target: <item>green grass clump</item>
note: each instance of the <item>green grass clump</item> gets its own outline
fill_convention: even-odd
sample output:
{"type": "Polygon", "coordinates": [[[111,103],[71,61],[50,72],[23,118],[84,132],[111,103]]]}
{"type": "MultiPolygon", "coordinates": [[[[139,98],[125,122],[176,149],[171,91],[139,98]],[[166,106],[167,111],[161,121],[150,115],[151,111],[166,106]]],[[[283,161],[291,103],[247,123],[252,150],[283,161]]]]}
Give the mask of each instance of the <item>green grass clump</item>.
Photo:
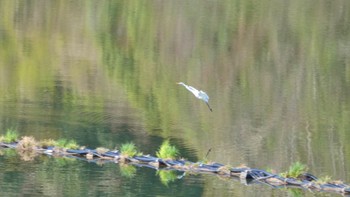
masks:
{"type": "Polygon", "coordinates": [[[137,149],[134,143],[130,142],[131,143],[122,144],[121,148],[120,149],[122,155],[128,157],[133,157],[140,154],[137,150],[137,149]]]}
{"type": "Polygon", "coordinates": [[[301,174],[306,173],[307,169],[307,166],[299,162],[296,162],[294,163],[290,166],[288,171],[280,174],[282,175],[280,176],[291,178],[298,178],[301,174]]]}
{"type": "Polygon", "coordinates": [[[57,143],[55,140],[51,139],[45,139],[39,142],[39,146],[42,146],[40,147],[46,148],[51,146],[55,146],[57,143]]]}
{"type": "Polygon", "coordinates": [[[5,143],[10,143],[18,141],[18,135],[16,131],[11,129],[7,129],[6,134],[3,136],[1,136],[1,141],[5,143]]]}
{"type": "Polygon", "coordinates": [[[59,139],[55,144],[55,146],[60,147],[58,148],[73,149],[78,149],[79,147],[79,146],[75,140],[59,139]]]}
{"type": "Polygon", "coordinates": [[[321,177],[315,182],[319,184],[323,184],[330,183],[332,181],[331,177],[326,175],[326,176],[321,177]]]}
{"type": "Polygon", "coordinates": [[[178,149],[174,146],[171,146],[169,140],[165,140],[160,147],[158,152],[156,154],[157,157],[164,159],[176,159],[176,158],[179,154],[179,153],[178,149]]]}
{"type": "Polygon", "coordinates": [[[68,142],[68,140],[66,139],[60,139],[56,141],[55,146],[61,148],[65,148],[65,146],[68,142]]]}

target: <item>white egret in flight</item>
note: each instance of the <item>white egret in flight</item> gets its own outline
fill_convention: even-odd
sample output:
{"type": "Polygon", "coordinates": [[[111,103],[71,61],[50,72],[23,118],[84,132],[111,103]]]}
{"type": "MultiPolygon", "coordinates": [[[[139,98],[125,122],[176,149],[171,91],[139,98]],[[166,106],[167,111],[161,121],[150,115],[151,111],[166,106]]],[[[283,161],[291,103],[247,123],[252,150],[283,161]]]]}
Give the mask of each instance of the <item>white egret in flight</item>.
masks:
{"type": "Polygon", "coordinates": [[[182,82],[180,82],[176,84],[182,85],[188,90],[194,94],[197,98],[204,101],[207,105],[210,110],[211,112],[212,110],[212,109],[209,105],[208,100],[209,102],[209,97],[204,91],[195,89],[194,87],[190,86],[187,85],[182,82]]]}

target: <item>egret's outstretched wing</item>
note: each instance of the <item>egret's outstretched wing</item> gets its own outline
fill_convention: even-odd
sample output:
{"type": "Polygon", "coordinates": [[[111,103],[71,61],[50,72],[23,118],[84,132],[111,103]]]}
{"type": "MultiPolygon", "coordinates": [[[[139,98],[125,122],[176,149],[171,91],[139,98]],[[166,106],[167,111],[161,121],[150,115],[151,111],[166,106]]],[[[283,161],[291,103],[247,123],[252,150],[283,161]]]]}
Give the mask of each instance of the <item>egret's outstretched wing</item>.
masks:
{"type": "Polygon", "coordinates": [[[212,110],[211,106],[210,108],[208,101],[209,103],[209,97],[205,92],[201,90],[197,90],[197,89],[191,86],[187,85],[182,82],[180,82],[176,84],[182,85],[188,90],[194,94],[197,98],[203,100],[207,105],[210,110],[211,112],[212,110]]]}
{"type": "Polygon", "coordinates": [[[199,93],[200,99],[204,100],[205,102],[209,102],[209,97],[204,91],[200,90],[199,93]]]}

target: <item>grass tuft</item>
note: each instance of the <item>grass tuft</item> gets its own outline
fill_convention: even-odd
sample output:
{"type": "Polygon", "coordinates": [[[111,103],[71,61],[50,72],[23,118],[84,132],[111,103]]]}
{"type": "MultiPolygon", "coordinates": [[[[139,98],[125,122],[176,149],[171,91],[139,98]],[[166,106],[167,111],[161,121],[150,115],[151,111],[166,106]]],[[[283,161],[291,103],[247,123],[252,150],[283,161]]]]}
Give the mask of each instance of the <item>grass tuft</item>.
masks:
{"type": "Polygon", "coordinates": [[[315,182],[319,184],[323,184],[330,183],[332,181],[331,177],[326,175],[326,176],[321,177],[315,182]]]}
{"type": "Polygon", "coordinates": [[[7,129],[6,134],[3,136],[1,136],[1,141],[5,143],[10,143],[18,141],[18,135],[16,131],[11,129],[7,129]]]}
{"type": "Polygon", "coordinates": [[[44,148],[50,147],[51,146],[55,146],[57,142],[55,140],[51,139],[45,139],[39,142],[39,146],[40,146],[44,148]]]}
{"type": "Polygon", "coordinates": [[[307,166],[299,162],[296,162],[294,163],[290,166],[288,171],[283,173],[281,173],[281,176],[289,178],[297,178],[304,173],[306,173],[307,169],[307,166]]]}
{"type": "Polygon", "coordinates": [[[175,146],[171,146],[169,140],[165,140],[160,147],[158,152],[156,154],[157,157],[164,159],[169,159],[174,160],[179,155],[179,151],[178,150],[175,146]]]}
{"type": "Polygon", "coordinates": [[[75,140],[60,139],[58,140],[57,141],[55,145],[56,146],[60,148],[71,149],[78,149],[79,147],[79,146],[75,140]]]}
{"type": "Polygon", "coordinates": [[[131,143],[122,144],[121,148],[120,149],[122,155],[126,157],[133,157],[140,154],[137,150],[137,149],[134,143],[130,142],[131,143]]]}

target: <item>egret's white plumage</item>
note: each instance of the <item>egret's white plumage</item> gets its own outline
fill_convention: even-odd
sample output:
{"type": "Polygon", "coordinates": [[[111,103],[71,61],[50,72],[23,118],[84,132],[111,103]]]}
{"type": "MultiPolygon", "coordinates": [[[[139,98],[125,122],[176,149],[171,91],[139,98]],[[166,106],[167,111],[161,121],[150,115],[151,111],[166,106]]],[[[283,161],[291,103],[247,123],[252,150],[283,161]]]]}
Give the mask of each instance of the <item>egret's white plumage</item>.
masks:
{"type": "Polygon", "coordinates": [[[210,108],[208,101],[209,103],[209,97],[204,91],[195,89],[194,87],[184,84],[186,83],[180,82],[176,84],[182,85],[188,90],[194,94],[197,98],[204,101],[207,105],[210,110],[211,112],[212,110],[211,106],[210,108]]]}

